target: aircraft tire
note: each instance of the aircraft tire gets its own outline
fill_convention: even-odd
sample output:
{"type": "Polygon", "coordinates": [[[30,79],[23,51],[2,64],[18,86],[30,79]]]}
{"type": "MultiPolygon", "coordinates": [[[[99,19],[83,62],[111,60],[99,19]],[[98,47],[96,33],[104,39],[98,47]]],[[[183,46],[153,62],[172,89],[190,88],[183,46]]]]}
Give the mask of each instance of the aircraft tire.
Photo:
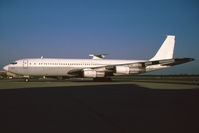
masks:
{"type": "Polygon", "coordinates": [[[27,77],[25,80],[25,82],[29,82],[30,81],[27,77]]]}

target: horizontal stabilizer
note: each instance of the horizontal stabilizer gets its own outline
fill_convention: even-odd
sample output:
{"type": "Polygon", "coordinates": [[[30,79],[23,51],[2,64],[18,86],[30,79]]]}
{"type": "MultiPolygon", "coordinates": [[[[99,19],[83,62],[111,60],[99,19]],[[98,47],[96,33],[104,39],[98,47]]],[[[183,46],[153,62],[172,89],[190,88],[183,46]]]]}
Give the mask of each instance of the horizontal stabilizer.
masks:
{"type": "Polygon", "coordinates": [[[194,60],[193,58],[176,58],[174,59],[170,59],[160,60],[152,61],[148,61],[143,64],[146,66],[155,65],[159,64],[163,66],[172,66],[181,64],[186,63],[191,61],[195,61],[194,60]]]}
{"type": "Polygon", "coordinates": [[[191,61],[195,61],[194,60],[193,58],[176,58],[175,57],[174,62],[166,63],[162,65],[172,66],[186,63],[191,61]]]}

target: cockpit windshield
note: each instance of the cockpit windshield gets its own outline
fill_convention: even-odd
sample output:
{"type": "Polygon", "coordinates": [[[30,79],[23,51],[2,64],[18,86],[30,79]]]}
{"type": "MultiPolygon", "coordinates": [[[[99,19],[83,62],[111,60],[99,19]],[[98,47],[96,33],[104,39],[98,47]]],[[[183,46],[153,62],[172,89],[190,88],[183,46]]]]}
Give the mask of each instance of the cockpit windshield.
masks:
{"type": "Polygon", "coordinates": [[[16,62],[11,62],[13,63],[9,63],[14,65],[18,63],[16,62]]]}

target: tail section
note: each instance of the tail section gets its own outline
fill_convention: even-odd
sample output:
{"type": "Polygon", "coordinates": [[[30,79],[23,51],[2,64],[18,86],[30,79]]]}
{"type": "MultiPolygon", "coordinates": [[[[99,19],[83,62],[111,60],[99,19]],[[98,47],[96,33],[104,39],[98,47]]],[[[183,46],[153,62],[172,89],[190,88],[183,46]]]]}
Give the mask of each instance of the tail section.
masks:
{"type": "Polygon", "coordinates": [[[159,60],[168,59],[172,59],[173,57],[174,48],[175,42],[175,36],[171,35],[168,35],[166,39],[163,43],[162,45],[156,54],[152,59],[149,60],[152,61],[159,60]]]}

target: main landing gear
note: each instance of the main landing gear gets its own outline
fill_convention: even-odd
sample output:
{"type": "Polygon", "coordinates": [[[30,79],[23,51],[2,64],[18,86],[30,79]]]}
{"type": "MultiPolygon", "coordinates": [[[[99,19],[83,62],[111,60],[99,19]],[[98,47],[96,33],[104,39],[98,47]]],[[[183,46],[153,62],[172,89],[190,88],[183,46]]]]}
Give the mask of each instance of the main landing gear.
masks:
{"type": "Polygon", "coordinates": [[[23,81],[28,82],[31,80],[29,78],[24,78],[26,79],[23,81]]]}
{"type": "Polygon", "coordinates": [[[25,79],[24,80],[25,82],[29,82],[30,80],[30,76],[24,76],[25,79]]]}

